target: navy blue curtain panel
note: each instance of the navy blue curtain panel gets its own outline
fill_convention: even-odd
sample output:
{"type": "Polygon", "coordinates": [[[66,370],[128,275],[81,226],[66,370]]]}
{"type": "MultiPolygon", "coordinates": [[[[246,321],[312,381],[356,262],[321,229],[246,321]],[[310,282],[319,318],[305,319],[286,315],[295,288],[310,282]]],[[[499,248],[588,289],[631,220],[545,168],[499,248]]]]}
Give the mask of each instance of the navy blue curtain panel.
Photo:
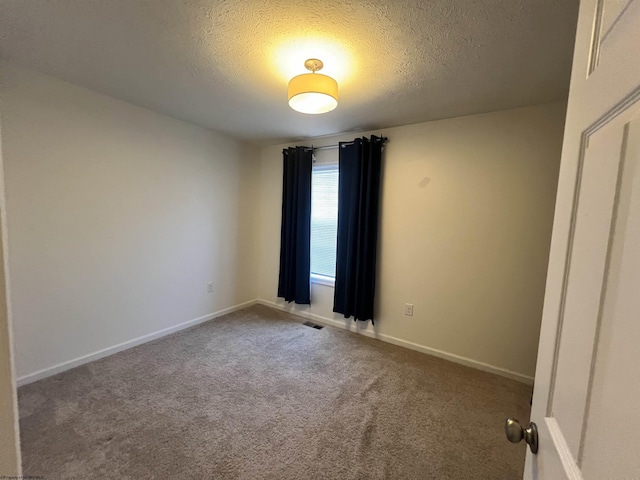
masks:
{"type": "Polygon", "coordinates": [[[339,145],[339,179],[338,202],[337,254],[333,312],[342,313],[346,318],[353,316],[355,320],[374,320],[374,305],[380,186],[382,147],[383,139],[372,135],[371,139],[363,138],[339,145]]]}
{"type": "Polygon", "coordinates": [[[283,150],[283,189],[280,264],[278,291],[278,297],[282,297],[288,302],[294,301],[299,304],[310,304],[310,240],[311,194],[312,152],[307,147],[296,147],[283,150]]]}

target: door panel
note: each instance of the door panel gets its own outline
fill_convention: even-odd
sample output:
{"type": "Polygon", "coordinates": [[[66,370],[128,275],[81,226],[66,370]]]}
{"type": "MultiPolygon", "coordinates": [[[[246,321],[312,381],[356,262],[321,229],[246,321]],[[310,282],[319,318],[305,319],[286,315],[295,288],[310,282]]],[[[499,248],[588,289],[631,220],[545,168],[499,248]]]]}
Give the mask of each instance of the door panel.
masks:
{"type": "Polygon", "coordinates": [[[606,65],[614,65],[624,56],[627,49],[626,41],[632,33],[640,27],[638,11],[640,10],[640,0],[599,0],[596,5],[596,10],[594,20],[594,27],[592,51],[592,61],[589,72],[591,73],[602,64],[606,69],[606,65]]]}
{"type": "Polygon", "coordinates": [[[562,317],[562,329],[560,335],[555,380],[552,387],[550,406],[546,415],[556,418],[572,454],[577,457],[587,396],[593,348],[600,307],[601,297],[617,183],[623,132],[615,128],[605,128],[588,137],[588,143],[582,163],[576,214],[562,317]]]}
{"type": "Polygon", "coordinates": [[[637,433],[640,429],[640,418],[637,407],[640,396],[640,358],[637,343],[640,338],[640,322],[638,316],[640,309],[640,172],[638,165],[640,158],[640,121],[640,115],[624,125],[623,174],[619,192],[604,299],[596,349],[594,355],[592,378],[581,451],[578,458],[585,479],[620,478],[638,478],[640,474],[639,464],[629,447],[637,442],[637,433]]]}

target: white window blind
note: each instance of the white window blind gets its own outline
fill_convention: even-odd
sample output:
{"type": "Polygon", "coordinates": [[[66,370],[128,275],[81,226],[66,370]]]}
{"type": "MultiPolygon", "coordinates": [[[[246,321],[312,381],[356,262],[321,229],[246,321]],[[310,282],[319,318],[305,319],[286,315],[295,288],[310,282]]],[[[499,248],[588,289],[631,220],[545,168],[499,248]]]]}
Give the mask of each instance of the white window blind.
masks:
{"type": "Polygon", "coordinates": [[[313,166],[312,180],[311,242],[311,273],[335,278],[336,256],[337,230],[338,200],[338,164],[321,164],[313,166]]]}

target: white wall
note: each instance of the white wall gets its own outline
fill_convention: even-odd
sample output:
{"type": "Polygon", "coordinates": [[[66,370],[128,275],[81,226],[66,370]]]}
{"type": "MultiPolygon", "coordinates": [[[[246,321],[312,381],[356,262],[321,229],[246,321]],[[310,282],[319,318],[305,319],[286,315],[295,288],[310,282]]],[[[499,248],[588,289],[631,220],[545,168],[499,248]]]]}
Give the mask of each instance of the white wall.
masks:
{"type": "Polygon", "coordinates": [[[2,143],[0,130],[0,433],[0,478],[18,477],[21,473],[21,457],[19,445],[19,431],[15,373],[13,362],[13,353],[11,315],[9,304],[9,283],[7,279],[7,261],[6,250],[7,246],[5,196],[4,191],[4,177],[2,165],[2,143]]]}
{"type": "Polygon", "coordinates": [[[255,252],[252,232],[254,220],[253,173],[256,151],[215,133],[53,78],[5,64],[0,65],[3,137],[16,360],[18,377],[23,377],[145,335],[220,311],[257,297],[254,287],[255,252]],[[207,293],[208,281],[214,281],[214,294],[207,293]]]}
{"type": "MultiPolygon", "coordinates": [[[[530,379],[534,373],[566,104],[557,103],[387,129],[382,132],[390,139],[383,155],[383,167],[376,308],[377,318],[375,327],[359,322],[359,328],[385,339],[525,380],[530,379]],[[415,304],[413,317],[404,316],[404,303],[415,304]]],[[[259,298],[282,305],[284,301],[276,298],[277,287],[281,207],[282,145],[264,148],[261,153],[259,207],[259,298]]],[[[332,313],[333,291],[331,287],[313,284],[311,307],[295,306],[294,310],[309,313],[353,327],[352,322],[332,313]]],[[[353,139],[356,134],[316,139],[298,143],[319,146],[353,139]]]]}

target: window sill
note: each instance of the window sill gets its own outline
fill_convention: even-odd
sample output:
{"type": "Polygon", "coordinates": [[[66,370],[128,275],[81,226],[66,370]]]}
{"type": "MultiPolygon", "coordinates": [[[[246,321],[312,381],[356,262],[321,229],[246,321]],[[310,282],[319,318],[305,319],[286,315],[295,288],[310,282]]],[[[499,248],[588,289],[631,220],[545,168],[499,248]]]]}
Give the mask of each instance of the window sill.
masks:
{"type": "Polygon", "coordinates": [[[335,278],[322,275],[312,274],[310,276],[310,282],[316,284],[332,287],[336,286],[335,285],[335,278]]]}

